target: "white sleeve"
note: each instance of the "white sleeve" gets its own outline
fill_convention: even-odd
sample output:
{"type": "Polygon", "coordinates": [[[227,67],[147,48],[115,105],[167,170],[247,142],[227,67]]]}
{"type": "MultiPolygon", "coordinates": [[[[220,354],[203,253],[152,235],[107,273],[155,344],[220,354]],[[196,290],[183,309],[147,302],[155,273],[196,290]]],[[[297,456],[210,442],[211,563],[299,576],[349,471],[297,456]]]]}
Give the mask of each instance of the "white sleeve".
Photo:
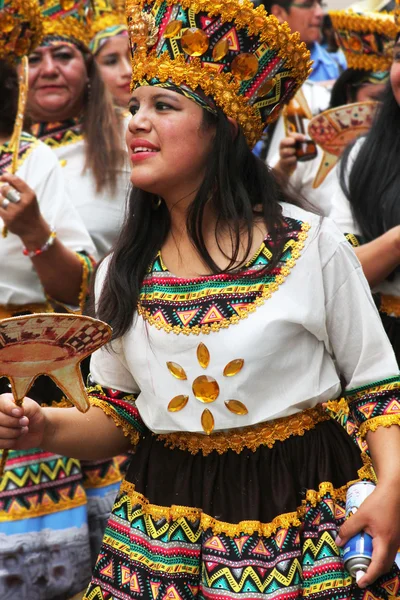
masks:
{"type": "MultiPolygon", "coordinates": [[[[393,350],[385,331],[371,295],[369,286],[356,255],[347,241],[343,240],[338,244],[336,249],[323,269],[326,313],[326,327],[332,351],[340,373],[344,378],[346,391],[398,376],[399,370],[393,350]]],[[[324,236],[330,234],[322,233],[322,244],[324,236]]]]}
{"type": "MultiPolygon", "coordinates": [[[[140,392],[139,388],[128,368],[124,353],[122,338],[119,338],[94,352],[91,357],[90,364],[90,370],[91,376],[94,381],[102,386],[128,393],[137,394],[140,392]]],[[[95,301],[97,305],[100,296],[104,281],[107,276],[108,266],[110,257],[107,257],[101,264],[96,274],[95,285],[95,301]]]]}

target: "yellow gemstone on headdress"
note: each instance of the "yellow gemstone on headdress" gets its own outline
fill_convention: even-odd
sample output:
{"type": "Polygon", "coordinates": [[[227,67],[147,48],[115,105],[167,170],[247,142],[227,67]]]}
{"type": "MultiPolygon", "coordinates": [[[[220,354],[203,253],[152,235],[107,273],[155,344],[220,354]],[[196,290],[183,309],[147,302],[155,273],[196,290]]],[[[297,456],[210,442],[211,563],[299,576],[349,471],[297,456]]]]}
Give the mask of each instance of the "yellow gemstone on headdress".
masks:
{"type": "Polygon", "coordinates": [[[61,6],[63,10],[68,11],[75,7],[75,1],[73,0],[61,0],[61,6]]]}
{"type": "Polygon", "coordinates": [[[168,411],[173,412],[177,412],[183,409],[186,405],[189,399],[189,396],[185,395],[179,395],[175,397],[169,402],[168,409],[168,411]]]}
{"type": "Polygon", "coordinates": [[[164,32],[164,38],[172,38],[177,36],[181,30],[183,25],[182,21],[178,20],[172,20],[167,26],[164,32]]]}
{"type": "Polygon", "coordinates": [[[225,366],[225,367],[223,372],[224,376],[230,377],[236,375],[242,368],[244,364],[244,360],[242,359],[236,359],[231,361],[225,366]]]}
{"type": "Polygon", "coordinates": [[[235,414],[239,415],[243,415],[248,414],[248,410],[246,406],[241,402],[237,400],[230,400],[225,402],[225,404],[229,411],[230,411],[235,414]]]}
{"type": "Polygon", "coordinates": [[[167,362],[167,365],[168,369],[172,375],[176,378],[180,380],[186,380],[187,376],[184,369],[178,364],[174,362],[167,362]]]}
{"type": "Polygon", "coordinates": [[[207,403],[212,403],[218,398],[219,394],[219,386],[216,380],[210,376],[204,375],[196,378],[192,385],[192,389],[195,396],[200,402],[207,403]]]}
{"type": "Polygon", "coordinates": [[[197,349],[197,358],[199,363],[202,368],[206,369],[208,366],[210,362],[210,354],[208,348],[202,343],[200,343],[197,349]]]}
{"type": "Polygon", "coordinates": [[[195,28],[189,28],[182,34],[181,39],[181,45],[184,52],[190,56],[198,57],[203,55],[207,50],[209,46],[209,39],[207,35],[201,29],[195,28]]]}
{"type": "Polygon", "coordinates": [[[4,15],[0,17],[0,27],[2,32],[4,33],[8,33],[12,31],[15,25],[15,22],[11,15],[5,14],[4,15]]]}
{"type": "Polygon", "coordinates": [[[213,60],[217,62],[223,59],[227,54],[229,50],[229,43],[227,39],[222,39],[214,46],[212,54],[213,60]]]}
{"type": "Polygon", "coordinates": [[[249,53],[242,53],[235,57],[233,61],[231,66],[231,70],[234,76],[243,81],[251,80],[257,73],[259,66],[258,60],[253,54],[249,53]]]}
{"type": "Polygon", "coordinates": [[[207,435],[211,434],[214,428],[214,419],[212,413],[207,409],[205,409],[202,414],[201,419],[201,423],[204,431],[207,435]]]}
{"type": "Polygon", "coordinates": [[[351,38],[349,42],[350,48],[355,51],[361,51],[363,46],[362,43],[360,39],[353,37],[355,38],[351,38]]]}
{"type": "Polygon", "coordinates": [[[263,97],[267,95],[273,88],[276,84],[276,80],[277,79],[273,78],[270,80],[268,80],[261,85],[257,92],[257,96],[259,97],[263,97]]]}

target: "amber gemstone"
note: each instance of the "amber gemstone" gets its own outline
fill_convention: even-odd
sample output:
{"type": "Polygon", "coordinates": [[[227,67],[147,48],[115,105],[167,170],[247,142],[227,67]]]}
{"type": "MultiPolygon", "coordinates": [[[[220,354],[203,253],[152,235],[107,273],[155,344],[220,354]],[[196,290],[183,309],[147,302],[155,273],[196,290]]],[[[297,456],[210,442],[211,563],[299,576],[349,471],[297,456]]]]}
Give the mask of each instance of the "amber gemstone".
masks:
{"type": "Polygon", "coordinates": [[[4,33],[8,33],[12,31],[14,27],[15,23],[14,20],[11,15],[6,14],[0,17],[0,27],[2,32],[4,33]]]}
{"type": "Polygon", "coordinates": [[[189,396],[185,395],[179,395],[175,397],[169,402],[168,409],[168,411],[173,412],[177,412],[183,409],[186,405],[189,399],[189,396]]]}
{"type": "Polygon", "coordinates": [[[200,402],[207,403],[212,403],[218,398],[219,394],[219,386],[216,380],[210,376],[204,375],[196,378],[192,385],[192,389],[195,396],[200,402]]]}
{"type": "Polygon", "coordinates": [[[207,409],[205,409],[202,414],[201,419],[202,426],[204,431],[207,435],[211,434],[214,428],[214,419],[212,413],[207,409]]]}
{"type": "Polygon", "coordinates": [[[202,368],[206,369],[208,366],[210,362],[210,354],[208,348],[202,343],[200,343],[197,349],[197,358],[199,363],[202,368]]]}
{"type": "Polygon", "coordinates": [[[179,20],[172,20],[167,26],[164,32],[164,37],[167,38],[172,38],[177,36],[180,32],[182,28],[183,23],[179,20]]]}
{"type": "Polygon", "coordinates": [[[251,80],[256,74],[258,70],[259,64],[257,58],[253,54],[249,53],[242,53],[235,57],[233,61],[231,66],[231,70],[234,76],[243,81],[251,80]]]}
{"type": "Polygon", "coordinates": [[[257,92],[257,96],[259,97],[263,97],[270,93],[270,92],[276,84],[276,80],[277,79],[273,78],[269,80],[268,80],[261,85],[257,92]]]}
{"type": "Polygon", "coordinates": [[[352,38],[349,43],[350,46],[352,50],[356,51],[360,51],[361,50],[363,46],[361,40],[357,38],[352,38]]]}
{"type": "Polygon", "coordinates": [[[75,7],[75,0],[61,0],[61,6],[63,10],[68,11],[75,7]]]}
{"type": "Polygon", "coordinates": [[[224,376],[230,377],[236,375],[242,368],[244,364],[244,360],[242,359],[236,359],[231,361],[225,366],[225,367],[223,372],[224,376]]]}
{"type": "Polygon", "coordinates": [[[172,375],[176,378],[180,380],[186,380],[187,376],[184,369],[178,364],[174,362],[167,362],[167,365],[168,369],[172,375]]]}
{"type": "Polygon", "coordinates": [[[212,56],[214,61],[219,61],[223,59],[228,53],[229,49],[229,43],[227,39],[222,39],[217,43],[213,49],[212,56]]]}
{"type": "Polygon", "coordinates": [[[207,50],[209,46],[209,39],[207,35],[200,29],[196,28],[189,28],[182,34],[181,39],[181,45],[184,52],[190,56],[198,57],[203,55],[207,50]]]}
{"type": "Polygon", "coordinates": [[[237,400],[230,400],[225,402],[225,404],[229,411],[230,411],[235,414],[240,415],[244,415],[248,414],[248,410],[245,405],[241,402],[237,400]]]}

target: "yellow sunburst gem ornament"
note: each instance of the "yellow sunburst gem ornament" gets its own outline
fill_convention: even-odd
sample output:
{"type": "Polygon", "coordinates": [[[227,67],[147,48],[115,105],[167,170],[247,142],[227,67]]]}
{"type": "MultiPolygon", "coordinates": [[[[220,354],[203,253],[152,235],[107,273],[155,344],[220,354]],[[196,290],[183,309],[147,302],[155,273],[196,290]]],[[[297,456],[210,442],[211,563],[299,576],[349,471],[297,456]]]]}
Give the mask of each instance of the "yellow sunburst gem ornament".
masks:
{"type": "Polygon", "coordinates": [[[217,382],[213,377],[207,375],[203,375],[196,378],[192,385],[192,389],[195,396],[200,402],[207,403],[212,403],[218,398],[219,394],[219,386],[217,382]]]}

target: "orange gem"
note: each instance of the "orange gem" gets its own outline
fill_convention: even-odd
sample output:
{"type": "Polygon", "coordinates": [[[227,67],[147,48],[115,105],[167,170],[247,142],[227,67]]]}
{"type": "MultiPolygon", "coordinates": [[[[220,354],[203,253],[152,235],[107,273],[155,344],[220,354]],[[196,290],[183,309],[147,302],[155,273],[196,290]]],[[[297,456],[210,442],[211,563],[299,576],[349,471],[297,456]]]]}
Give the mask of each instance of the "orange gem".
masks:
{"type": "Polygon", "coordinates": [[[61,6],[63,10],[68,11],[75,7],[75,1],[73,0],[61,0],[61,6]]]}
{"type": "Polygon", "coordinates": [[[200,402],[207,403],[212,403],[218,398],[219,394],[219,386],[216,380],[210,376],[204,375],[196,378],[192,385],[192,389],[195,396],[200,402]]]}
{"type": "Polygon", "coordinates": [[[176,378],[180,380],[186,380],[187,376],[184,369],[178,364],[174,362],[167,362],[167,367],[171,374],[176,378]]]}
{"type": "Polygon", "coordinates": [[[190,56],[198,57],[203,55],[207,50],[209,46],[209,39],[207,35],[200,29],[196,28],[189,28],[182,34],[181,39],[181,45],[184,52],[190,56]]]}
{"type": "Polygon", "coordinates": [[[276,80],[277,79],[273,78],[270,80],[268,80],[261,85],[257,92],[257,96],[261,98],[265,96],[270,93],[270,92],[276,84],[276,80]]]}
{"type": "Polygon", "coordinates": [[[258,60],[253,54],[249,53],[242,53],[235,57],[233,61],[231,66],[231,70],[234,76],[243,81],[251,80],[256,74],[258,70],[259,66],[258,60]]]}
{"type": "Polygon", "coordinates": [[[223,59],[227,54],[229,50],[229,43],[227,39],[221,39],[215,46],[212,53],[213,60],[217,62],[223,59]]]}
{"type": "Polygon", "coordinates": [[[223,372],[224,376],[228,377],[236,375],[242,368],[244,364],[244,360],[242,359],[236,359],[231,361],[225,366],[225,367],[223,372]]]}
{"type": "Polygon", "coordinates": [[[229,411],[235,414],[240,415],[244,415],[248,414],[248,410],[246,406],[241,402],[237,400],[230,400],[225,402],[225,404],[229,411]]]}
{"type": "Polygon", "coordinates": [[[179,395],[175,397],[169,402],[168,409],[168,411],[173,412],[177,412],[183,409],[186,405],[189,399],[190,398],[186,395],[179,395]]]}
{"type": "Polygon", "coordinates": [[[183,23],[179,20],[172,20],[167,26],[164,32],[164,38],[172,38],[177,36],[180,32],[182,28],[183,23]]]}
{"type": "Polygon", "coordinates": [[[211,434],[214,428],[214,419],[212,413],[207,409],[205,409],[202,414],[201,419],[202,426],[204,431],[207,435],[211,434]]]}
{"type": "Polygon", "coordinates": [[[355,51],[361,51],[361,50],[363,46],[361,40],[357,39],[359,38],[353,37],[349,42],[350,48],[355,51]]]}
{"type": "Polygon", "coordinates": [[[210,362],[210,354],[208,348],[202,343],[200,343],[197,349],[197,358],[200,365],[203,369],[207,368],[210,362]]]}

